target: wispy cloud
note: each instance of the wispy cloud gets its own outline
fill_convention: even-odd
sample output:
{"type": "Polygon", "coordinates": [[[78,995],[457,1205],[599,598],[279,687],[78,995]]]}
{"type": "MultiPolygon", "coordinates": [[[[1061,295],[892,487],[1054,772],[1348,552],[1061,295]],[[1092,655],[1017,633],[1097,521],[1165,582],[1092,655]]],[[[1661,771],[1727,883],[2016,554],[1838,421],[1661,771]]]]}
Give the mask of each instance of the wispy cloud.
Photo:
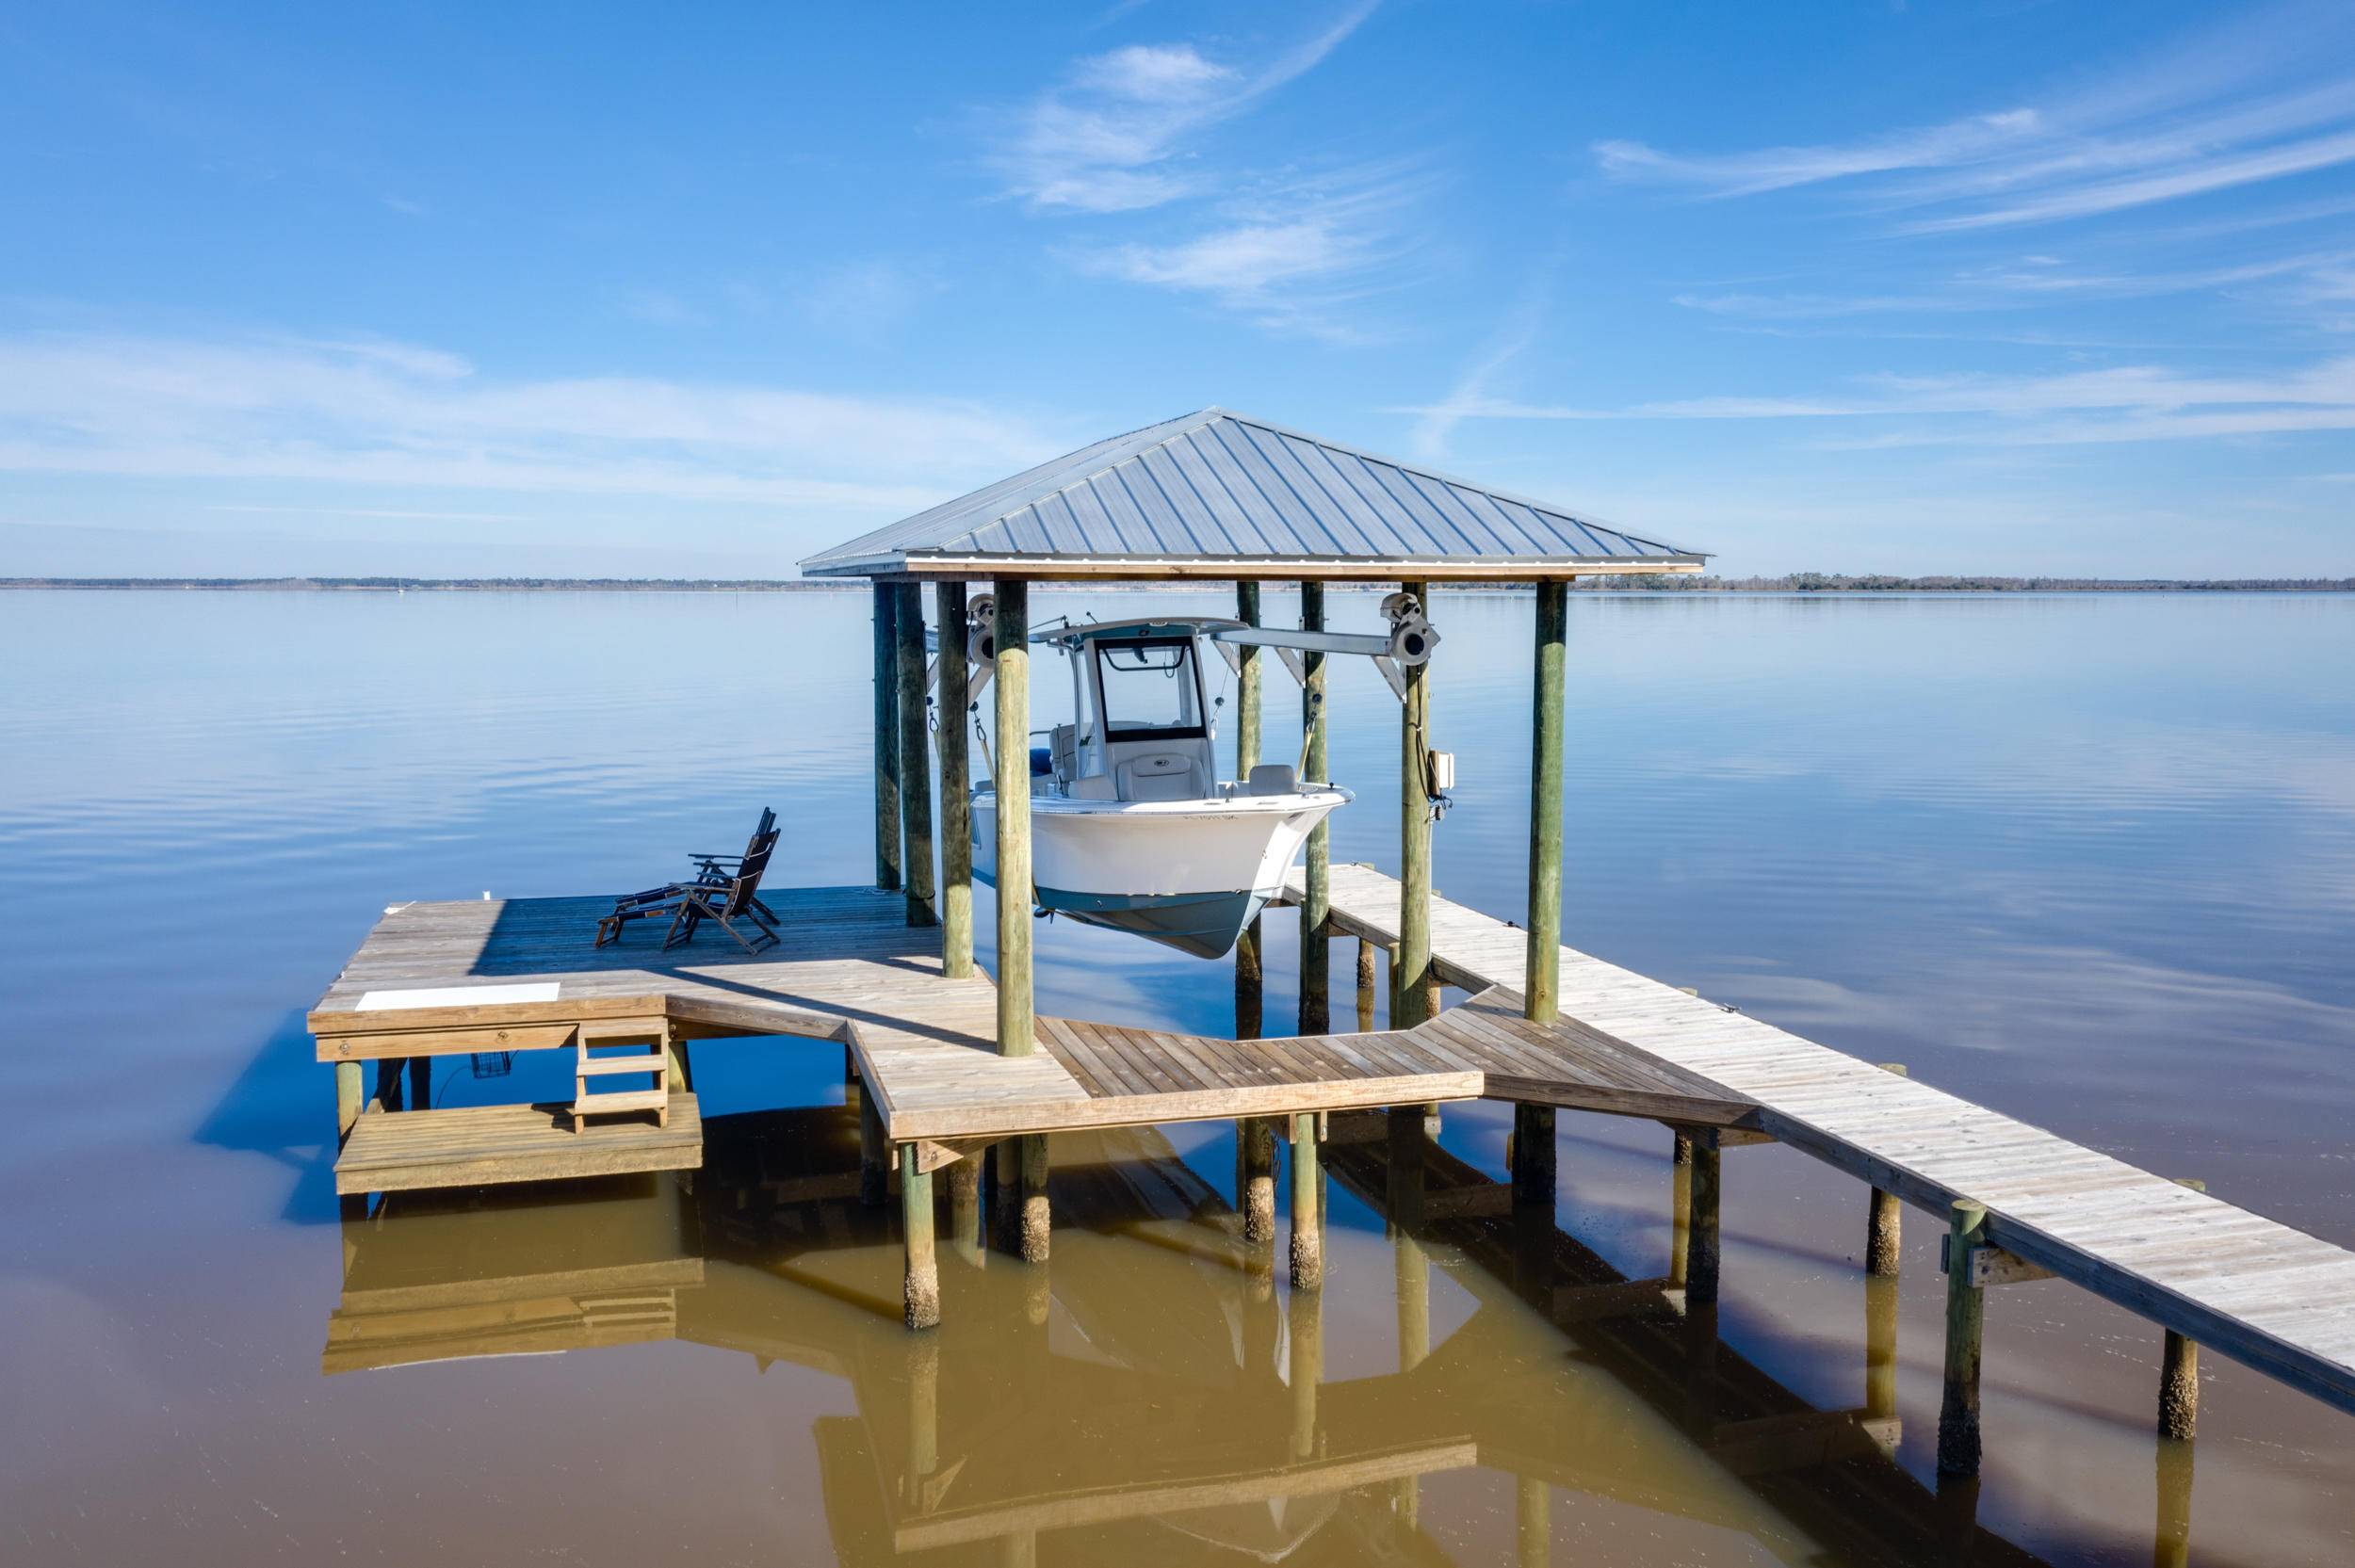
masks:
{"type": "Polygon", "coordinates": [[[212,342],[96,334],[46,334],[0,339],[0,469],[143,476],[331,480],[391,491],[451,488],[725,500],[870,514],[918,509],[952,489],[1037,461],[1062,446],[1026,419],[973,404],[934,399],[891,400],[749,384],[680,382],[638,377],[504,380],[483,375],[462,357],[430,348],[371,340],[212,342]]]}
{"type": "Polygon", "coordinates": [[[1253,69],[1210,59],[1192,42],[1130,45],[1078,61],[1064,82],[1015,110],[992,162],[1010,190],[1034,209],[1113,213],[1155,207],[1209,189],[1209,179],[1193,163],[1197,135],[1247,110],[1269,93],[1311,70],[1352,34],[1374,9],[1376,0],[1362,0],[1324,29],[1253,69]]]}
{"type": "Polygon", "coordinates": [[[1435,183],[1431,171],[1419,160],[1396,160],[1289,176],[1217,202],[1206,217],[1195,212],[1154,239],[1069,249],[1068,256],[1082,272],[1209,298],[1223,305],[1251,314],[1265,326],[1329,337],[1353,335],[1334,315],[1340,307],[1413,278],[1420,250],[1406,231],[1405,217],[1435,183]]]}
{"type": "Polygon", "coordinates": [[[1437,405],[1392,411],[1450,420],[1784,420],[1883,422],[1900,426],[1840,439],[1842,445],[2061,445],[2211,438],[2355,429],[2355,356],[2331,358],[2272,376],[2210,377],[2156,366],[2131,366],[2038,376],[1908,376],[1882,374],[1856,378],[1842,394],[1820,396],[1711,396],[1603,407],[1538,404],[1459,394],[1437,405]]]}
{"type": "Polygon", "coordinates": [[[1928,125],[1838,143],[1677,154],[1633,140],[1601,140],[1592,148],[1600,170],[1614,179],[1680,187],[1725,199],[1836,182],[1892,213],[1915,213],[1893,222],[1900,232],[1929,234],[2058,222],[2282,179],[2355,161],[2355,16],[2340,6],[2298,6],[2243,17],[2137,65],[2111,81],[1928,125]]]}

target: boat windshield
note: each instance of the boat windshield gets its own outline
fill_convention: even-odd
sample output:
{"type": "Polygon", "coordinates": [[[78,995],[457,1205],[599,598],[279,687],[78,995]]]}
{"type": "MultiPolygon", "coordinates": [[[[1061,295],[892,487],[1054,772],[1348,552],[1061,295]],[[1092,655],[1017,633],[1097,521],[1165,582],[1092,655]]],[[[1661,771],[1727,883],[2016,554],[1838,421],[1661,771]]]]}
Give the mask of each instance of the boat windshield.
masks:
{"type": "Polygon", "coordinates": [[[1200,738],[1207,736],[1191,638],[1163,638],[1116,641],[1099,640],[1094,644],[1101,686],[1104,718],[1109,740],[1200,738]]]}

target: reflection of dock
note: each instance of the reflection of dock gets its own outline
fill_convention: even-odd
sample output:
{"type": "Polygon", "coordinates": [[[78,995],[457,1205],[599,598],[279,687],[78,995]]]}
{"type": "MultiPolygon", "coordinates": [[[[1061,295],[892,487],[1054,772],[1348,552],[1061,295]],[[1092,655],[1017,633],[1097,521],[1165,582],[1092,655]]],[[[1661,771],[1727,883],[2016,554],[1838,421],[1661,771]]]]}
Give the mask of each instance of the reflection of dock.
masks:
{"type": "MultiPolygon", "coordinates": [[[[673,1175],[628,1178],[478,1209],[422,1195],[347,1226],[346,1287],[322,1364],[327,1371],[674,1338],[815,1368],[848,1382],[858,1414],[816,1422],[834,1548],[848,1562],[991,1541],[1032,1550],[1050,1535],[1099,1561],[1167,1549],[1172,1535],[1286,1560],[1451,1560],[1416,1521],[1421,1478],[1475,1467],[1511,1476],[1531,1527],[1520,1562],[1542,1561],[1541,1528],[1551,1491],[1590,1495],[1750,1539],[1776,1560],[1808,1562],[1833,1545],[1868,1560],[1916,1561],[1941,1528],[1938,1499],[1886,1456],[1891,1423],[1815,1411],[1684,1317],[1642,1309],[1551,1329],[1525,1303],[1617,1278],[1550,1220],[1448,1219],[1393,1236],[1401,1345],[1395,1366],[1349,1378],[1328,1378],[1321,1293],[1287,1293],[1221,1198],[1149,1131],[1081,1135],[1057,1140],[1067,1226],[1112,1239],[1063,1248],[1047,1269],[951,1261],[943,1282],[957,1305],[935,1335],[902,1335],[889,1294],[891,1227],[853,1197],[849,1118],[836,1110],[717,1118],[691,1197],[673,1175]],[[1470,1293],[1471,1315],[1431,1343],[1434,1274],[1470,1293]],[[603,1301],[644,1302],[627,1324],[599,1320],[603,1301]],[[1695,1366],[1707,1366],[1703,1407],[1695,1407],[1695,1366]]],[[[1358,1196],[1383,1205],[1394,1187],[1377,1117],[1336,1130],[1334,1172],[1358,1196]]],[[[1425,1143],[1419,1163],[1428,1196],[1478,1187],[1486,1178],[1425,1143]]],[[[2032,1560],[1993,1536],[1974,1531],[1980,1563],[2032,1560]]]]}

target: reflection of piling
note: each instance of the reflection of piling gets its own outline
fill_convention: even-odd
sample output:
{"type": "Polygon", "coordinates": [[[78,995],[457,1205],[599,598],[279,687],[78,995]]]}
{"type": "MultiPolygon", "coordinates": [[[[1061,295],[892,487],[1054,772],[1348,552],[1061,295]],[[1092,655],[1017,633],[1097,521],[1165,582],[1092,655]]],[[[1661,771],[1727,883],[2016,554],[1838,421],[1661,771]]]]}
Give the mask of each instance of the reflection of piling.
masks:
{"type": "Polygon", "coordinates": [[[2156,1488],[2156,1511],[2153,1558],[2154,1568],[2184,1568],[2188,1562],[2194,1460],[2194,1445],[2188,1441],[2162,1438],[2157,1447],[2155,1473],[2156,1488]]]}
{"type": "Polygon", "coordinates": [[[907,1340],[906,1455],[903,1491],[909,1507],[921,1509],[924,1502],[924,1483],[938,1468],[938,1424],[939,1337],[928,1334],[907,1340]]]}
{"type": "Polygon", "coordinates": [[[1888,1278],[1871,1278],[1866,1281],[1866,1354],[1863,1407],[1868,1421],[1893,1417],[1896,1404],[1896,1364],[1899,1296],[1897,1281],[1888,1278]]]}
{"type": "Polygon", "coordinates": [[[1966,1568],[1975,1558],[1979,1532],[1975,1518],[1981,1485],[1977,1474],[1961,1475],[1941,1472],[1936,1481],[1935,1509],[1940,1544],[1936,1561],[1943,1568],[1966,1568]]]}
{"type": "Polygon", "coordinates": [[[1551,1539],[1551,1487],[1544,1479],[1524,1476],[1517,1478],[1515,1568],[1542,1568],[1550,1561],[1551,1539]]]}
{"type": "Polygon", "coordinates": [[[1290,1361],[1291,1453],[1296,1463],[1313,1458],[1318,1450],[1318,1391],[1323,1373],[1322,1293],[1314,1290],[1295,1290],[1288,1299],[1288,1325],[1290,1333],[1290,1361]]]}
{"type": "Polygon", "coordinates": [[[1943,1476],[1976,1477],[1981,1461],[1980,1382],[1985,1304],[1985,1287],[1973,1279],[1973,1252],[1985,1244],[1987,1211],[1982,1204],[1959,1201],[1952,1205],[1949,1237],[1943,1383],[1938,1438],[1938,1468],[1943,1476]]]}
{"type": "MultiPolygon", "coordinates": [[[[1329,825],[1321,818],[1308,836],[1305,852],[1301,932],[1299,1028],[1302,1034],[1323,1034],[1330,1029],[1329,825]]],[[[1326,687],[1325,654],[1307,649],[1300,654],[1304,709],[1304,738],[1302,784],[1327,783],[1328,762],[1324,704],[1326,687]]],[[[1324,625],[1324,590],[1323,583],[1304,582],[1301,586],[1301,625],[1304,630],[1322,631],[1324,625]]]]}
{"type": "Polygon", "coordinates": [[[1314,1291],[1321,1287],[1324,1272],[1322,1179],[1317,1142],[1317,1114],[1305,1112],[1291,1117],[1291,1152],[1290,1278],[1294,1291],[1314,1291]]]}

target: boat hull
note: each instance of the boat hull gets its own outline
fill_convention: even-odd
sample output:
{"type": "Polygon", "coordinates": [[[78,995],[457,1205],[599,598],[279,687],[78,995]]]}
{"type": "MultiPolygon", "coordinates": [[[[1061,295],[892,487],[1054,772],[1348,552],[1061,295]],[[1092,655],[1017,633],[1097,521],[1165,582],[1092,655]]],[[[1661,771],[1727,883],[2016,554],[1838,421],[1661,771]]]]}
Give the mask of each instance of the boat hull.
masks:
{"type": "MultiPolygon", "coordinates": [[[[1295,856],[1314,827],[1350,796],[1332,787],[1311,793],[1181,801],[1128,802],[1074,800],[1047,795],[1031,799],[1032,881],[1037,906],[1095,925],[1131,932],[1202,958],[1222,957],[1283,883],[1295,856]]],[[[996,796],[983,789],[973,797],[974,865],[980,879],[996,885],[996,796]]]]}

